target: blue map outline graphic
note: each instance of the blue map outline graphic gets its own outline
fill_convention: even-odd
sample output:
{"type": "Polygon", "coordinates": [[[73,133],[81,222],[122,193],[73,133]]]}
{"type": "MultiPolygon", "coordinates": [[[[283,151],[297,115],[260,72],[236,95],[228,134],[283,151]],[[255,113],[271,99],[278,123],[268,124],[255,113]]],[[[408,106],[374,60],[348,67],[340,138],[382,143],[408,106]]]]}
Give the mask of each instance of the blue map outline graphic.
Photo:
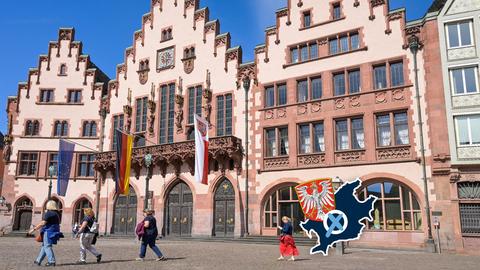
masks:
{"type": "Polygon", "coordinates": [[[359,177],[355,181],[344,183],[335,193],[336,209],[343,212],[347,216],[350,221],[348,226],[342,234],[326,236],[327,231],[324,227],[323,222],[319,222],[308,219],[300,223],[300,226],[311,240],[313,234],[317,235],[317,244],[309,250],[311,255],[321,253],[325,256],[328,256],[328,252],[330,247],[337,243],[345,241],[353,241],[359,239],[366,225],[361,222],[365,219],[371,222],[373,218],[372,214],[374,209],[374,205],[378,198],[372,195],[368,196],[364,201],[360,201],[356,195],[357,189],[361,187],[362,181],[359,177]]]}

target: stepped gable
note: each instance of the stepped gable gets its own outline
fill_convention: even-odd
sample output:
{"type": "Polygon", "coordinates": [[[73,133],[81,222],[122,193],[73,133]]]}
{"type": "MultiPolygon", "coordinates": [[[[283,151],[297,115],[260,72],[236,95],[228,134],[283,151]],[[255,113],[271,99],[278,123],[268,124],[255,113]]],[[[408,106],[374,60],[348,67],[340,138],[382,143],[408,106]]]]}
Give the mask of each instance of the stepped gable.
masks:
{"type": "MultiPolygon", "coordinates": [[[[153,35],[157,37],[158,42],[162,43],[161,39],[163,30],[162,14],[172,8],[177,9],[179,14],[183,19],[191,21],[191,25],[194,32],[202,31],[202,38],[201,42],[204,44],[211,44],[211,52],[214,59],[224,59],[224,66],[225,72],[228,72],[230,62],[234,62],[236,67],[240,66],[242,62],[242,50],[240,46],[231,48],[231,37],[229,32],[221,33],[219,20],[210,20],[208,7],[199,8],[200,4],[200,0],[151,0],[150,11],[142,16],[142,28],[134,32],[132,46],[125,49],[124,62],[116,66],[116,79],[109,81],[108,92],[109,97],[113,96],[118,97],[122,82],[127,80],[130,69],[137,71],[137,68],[133,66],[140,60],[139,52],[140,48],[146,47],[145,41],[147,36],[153,35]],[[220,47],[225,47],[225,53],[219,54],[220,47]]],[[[174,40],[176,34],[180,32],[174,30],[174,40]]],[[[180,46],[176,41],[173,45],[180,46]]],[[[177,54],[182,52],[177,48],[177,54]]],[[[127,92],[127,88],[121,89],[127,92]]],[[[205,57],[205,55],[198,55],[201,57],[205,57]]],[[[163,46],[155,46],[155,48],[163,46]]]]}
{"type": "Polygon", "coordinates": [[[17,113],[20,105],[22,91],[26,92],[25,98],[30,99],[30,91],[33,84],[40,85],[43,74],[49,72],[59,73],[61,65],[65,65],[66,70],[84,71],[84,76],[83,85],[87,85],[87,82],[91,76],[93,82],[91,86],[92,93],[91,96],[93,100],[95,91],[101,91],[103,96],[106,94],[107,86],[107,82],[110,80],[108,76],[92,62],[89,55],[83,53],[83,47],[82,42],[75,40],[75,28],[59,28],[58,37],[56,41],[49,41],[48,54],[39,56],[38,66],[34,68],[30,68],[28,72],[27,82],[21,82],[18,84],[16,106],[17,113]],[[64,58],[75,58],[75,65],[70,67],[67,63],[52,67],[52,58],[66,59],[64,58]],[[68,50],[63,49],[68,48],[68,50]]]}

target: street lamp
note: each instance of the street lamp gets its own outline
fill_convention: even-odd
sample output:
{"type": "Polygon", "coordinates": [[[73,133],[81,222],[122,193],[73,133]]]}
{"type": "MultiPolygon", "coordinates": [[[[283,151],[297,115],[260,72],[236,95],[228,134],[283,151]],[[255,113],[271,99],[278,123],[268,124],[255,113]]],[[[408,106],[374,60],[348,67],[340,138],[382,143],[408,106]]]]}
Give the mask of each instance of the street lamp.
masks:
{"type": "Polygon", "coordinates": [[[146,179],[145,192],[144,209],[148,209],[149,189],[149,183],[151,176],[151,167],[153,160],[152,154],[148,153],[145,156],[144,160],[146,168],[147,168],[147,174],[146,179]]]}
{"type": "Polygon", "coordinates": [[[410,50],[413,55],[414,59],[415,87],[416,92],[417,114],[417,120],[419,128],[421,161],[422,171],[422,178],[424,186],[425,206],[427,222],[427,247],[429,251],[434,252],[435,250],[434,242],[432,234],[431,224],[429,196],[427,177],[426,161],[425,154],[425,148],[423,128],[423,121],[422,116],[420,95],[419,84],[418,63],[417,58],[418,52],[422,46],[417,36],[411,35],[408,40],[410,50]]]}
{"type": "Polygon", "coordinates": [[[52,179],[55,171],[55,167],[54,165],[50,165],[48,169],[50,178],[50,180],[48,188],[49,188],[48,191],[48,200],[52,199],[51,198],[52,184],[52,179]]]}
{"type": "Polygon", "coordinates": [[[248,93],[250,88],[251,80],[248,76],[243,79],[243,87],[245,91],[245,126],[245,161],[246,159],[245,168],[245,201],[246,199],[245,208],[245,235],[249,236],[249,194],[248,190],[249,186],[248,163],[248,93]]]}

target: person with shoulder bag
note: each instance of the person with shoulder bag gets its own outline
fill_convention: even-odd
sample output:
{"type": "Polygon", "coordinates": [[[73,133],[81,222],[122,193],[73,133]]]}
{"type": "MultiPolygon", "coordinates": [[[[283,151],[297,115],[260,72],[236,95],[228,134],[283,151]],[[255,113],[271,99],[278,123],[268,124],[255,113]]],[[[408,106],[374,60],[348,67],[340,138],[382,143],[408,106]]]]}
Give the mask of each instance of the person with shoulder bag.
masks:
{"type": "Polygon", "coordinates": [[[140,223],[137,227],[136,232],[140,239],[141,237],[141,245],[139,257],[135,260],[140,261],[144,261],[146,253],[147,245],[151,248],[157,257],[156,261],[164,261],[167,259],[163,255],[160,250],[157,246],[155,242],[158,235],[158,231],[155,217],[153,216],[154,212],[152,209],[145,209],[144,212],[143,229],[140,223]]]}
{"type": "Polygon", "coordinates": [[[98,223],[95,222],[95,214],[91,208],[85,208],[84,211],[85,216],[82,221],[81,226],[76,235],[76,238],[80,238],[80,259],[77,264],[86,264],[86,260],[87,250],[95,256],[97,263],[100,263],[102,258],[102,254],[97,251],[92,245],[96,242],[96,236],[98,233],[98,223]]]}
{"type": "Polygon", "coordinates": [[[64,237],[60,230],[60,219],[56,202],[52,200],[47,202],[46,211],[43,217],[41,222],[31,230],[28,232],[32,235],[35,231],[39,231],[39,235],[36,237],[36,241],[42,243],[41,249],[39,254],[33,264],[40,266],[46,256],[48,261],[44,266],[51,267],[56,265],[56,261],[52,246],[57,244],[58,240],[64,237]]]}

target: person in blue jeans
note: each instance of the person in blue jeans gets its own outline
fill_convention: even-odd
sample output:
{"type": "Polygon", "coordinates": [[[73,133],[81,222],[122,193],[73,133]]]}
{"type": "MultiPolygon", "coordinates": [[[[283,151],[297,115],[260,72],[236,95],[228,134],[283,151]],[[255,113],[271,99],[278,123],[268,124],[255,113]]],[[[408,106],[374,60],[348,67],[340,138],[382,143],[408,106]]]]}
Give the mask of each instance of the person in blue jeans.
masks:
{"type": "Polygon", "coordinates": [[[38,256],[34,262],[36,265],[40,266],[45,257],[47,257],[47,263],[44,265],[48,267],[56,265],[56,261],[52,246],[52,245],[57,244],[58,240],[64,236],[60,231],[60,218],[57,211],[58,211],[57,205],[55,201],[48,201],[46,207],[46,211],[41,222],[30,231],[30,235],[31,234],[39,229],[43,239],[43,240],[40,252],[38,256]]]}
{"type": "Polygon", "coordinates": [[[157,225],[155,217],[153,215],[154,211],[150,209],[144,209],[144,215],[145,217],[143,221],[144,223],[144,233],[142,237],[140,252],[139,257],[135,260],[140,261],[144,261],[145,255],[146,255],[147,245],[153,250],[157,257],[156,261],[163,261],[167,259],[163,255],[160,250],[155,243],[158,233],[157,225]]]}

